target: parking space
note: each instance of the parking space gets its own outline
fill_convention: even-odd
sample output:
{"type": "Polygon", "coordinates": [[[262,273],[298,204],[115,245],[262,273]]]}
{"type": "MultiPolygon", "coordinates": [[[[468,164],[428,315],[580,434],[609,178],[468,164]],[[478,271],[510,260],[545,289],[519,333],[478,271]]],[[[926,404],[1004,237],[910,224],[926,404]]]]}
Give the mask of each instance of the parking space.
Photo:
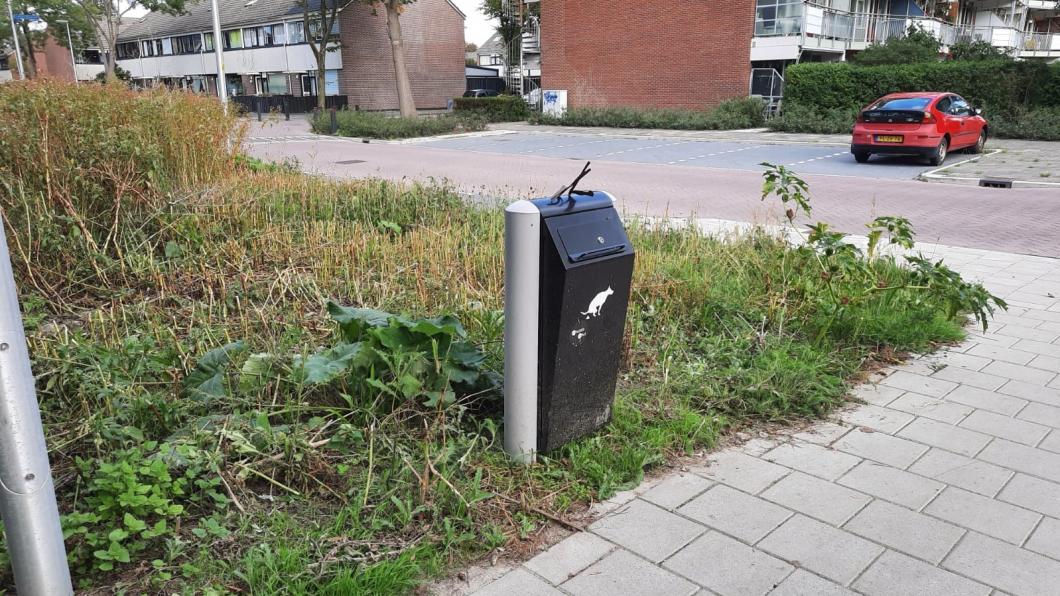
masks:
{"type": "MultiPolygon", "coordinates": [[[[670,137],[641,137],[543,132],[515,132],[508,134],[435,139],[425,139],[419,143],[422,147],[500,154],[536,156],[582,160],[599,160],[754,171],[761,170],[763,162],[785,165],[802,174],[828,175],[910,180],[933,168],[922,159],[911,157],[874,156],[869,164],[857,164],[845,146],[819,143],[768,143],[749,141],[686,139],[670,137]]],[[[962,153],[954,153],[947,160],[948,164],[960,162],[970,157],[962,153]]]]}

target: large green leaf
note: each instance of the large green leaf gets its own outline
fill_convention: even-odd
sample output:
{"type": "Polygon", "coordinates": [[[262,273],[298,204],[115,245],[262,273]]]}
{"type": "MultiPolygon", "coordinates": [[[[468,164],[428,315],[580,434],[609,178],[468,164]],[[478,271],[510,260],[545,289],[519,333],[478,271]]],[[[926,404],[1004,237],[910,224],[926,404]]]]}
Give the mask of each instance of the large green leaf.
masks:
{"type": "Polygon", "coordinates": [[[275,358],[272,354],[266,353],[256,353],[249,356],[242,367],[240,373],[239,382],[240,390],[246,393],[253,393],[257,391],[266,384],[273,373],[273,367],[275,362],[275,358]]]}
{"type": "Polygon", "coordinates": [[[292,372],[295,381],[311,385],[327,384],[343,376],[351,370],[358,358],[364,356],[361,342],[340,344],[304,359],[300,356],[294,357],[294,368],[292,372]]]}
{"type": "Polygon", "coordinates": [[[331,316],[339,325],[345,340],[349,342],[360,341],[366,329],[387,326],[394,315],[379,310],[348,307],[342,306],[332,301],[328,301],[327,310],[331,316]]]}
{"type": "Polygon", "coordinates": [[[245,351],[247,347],[244,341],[240,340],[215,349],[208,352],[199,359],[195,367],[184,380],[183,385],[189,396],[198,399],[211,399],[225,396],[224,375],[232,357],[245,351]]]}

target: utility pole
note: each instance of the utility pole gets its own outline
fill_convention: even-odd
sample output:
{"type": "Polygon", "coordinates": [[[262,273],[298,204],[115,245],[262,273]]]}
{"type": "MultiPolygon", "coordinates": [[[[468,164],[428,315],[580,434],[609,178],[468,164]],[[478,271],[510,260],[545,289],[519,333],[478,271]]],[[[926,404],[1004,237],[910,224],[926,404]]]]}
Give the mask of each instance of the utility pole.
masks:
{"type": "Polygon", "coordinates": [[[58,20],[55,22],[65,24],[68,40],[68,47],[70,51],[72,74],[75,85],[80,83],[77,77],[75,53],[73,47],[69,20],[58,20]]]}
{"type": "Polygon", "coordinates": [[[0,427],[4,428],[0,435],[0,517],[3,521],[10,561],[18,594],[67,596],[73,593],[47,449],[18,299],[4,228],[0,224],[0,427]]]}
{"type": "Polygon", "coordinates": [[[219,6],[218,0],[212,0],[214,49],[216,61],[217,73],[217,79],[216,86],[218,95],[226,114],[228,110],[227,99],[227,88],[225,78],[223,61],[222,32],[220,23],[219,6]]]}
{"type": "Polygon", "coordinates": [[[13,0],[8,0],[8,10],[15,50],[16,58],[20,79],[25,80],[25,72],[21,55],[20,45],[15,23],[12,5],[13,0]]]}

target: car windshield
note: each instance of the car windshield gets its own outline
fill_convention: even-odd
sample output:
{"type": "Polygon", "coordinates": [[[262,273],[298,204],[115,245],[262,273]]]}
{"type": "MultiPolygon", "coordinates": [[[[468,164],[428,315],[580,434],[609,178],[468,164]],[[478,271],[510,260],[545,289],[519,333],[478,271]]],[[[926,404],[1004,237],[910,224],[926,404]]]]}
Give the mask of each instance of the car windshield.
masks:
{"type": "Polygon", "coordinates": [[[916,98],[904,98],[882,99],[874,103],[869,109],[872,110],[916,110],[918,111],[925,110],[931,101],[931,98],[914,97],[916,98]]]}

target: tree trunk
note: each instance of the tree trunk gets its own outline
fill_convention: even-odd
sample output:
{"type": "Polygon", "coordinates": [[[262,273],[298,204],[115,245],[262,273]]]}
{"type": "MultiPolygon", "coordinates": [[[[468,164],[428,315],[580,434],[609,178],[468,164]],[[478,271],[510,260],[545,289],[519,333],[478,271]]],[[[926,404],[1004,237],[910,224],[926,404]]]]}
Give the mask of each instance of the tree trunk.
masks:
{"type": "Polygon", "coordinates": [[[326,110],[326,83],[325,72],[326,47],[317,58],[316,86],[317,98],[317,105],[321,111],[326,110]]]}
{"type": "Polygon", "coordinates": [[[386,4],[388,32],[391,42],[400,113],[403,118],[415,118],[417,114],[407,70],[404,54],[402,33],[400,23],[400,13],[401,5],[399,0],[387,0],[386,4]]]}
{"type": "Polygon", "coordinates": [[[27,79],[36,79],[38,75],[37,65],[32,43],[29,33],[28,25],[22,21],[19,25],[21,39],[20,42],[25,61],[25,75],[27,79]]]}

